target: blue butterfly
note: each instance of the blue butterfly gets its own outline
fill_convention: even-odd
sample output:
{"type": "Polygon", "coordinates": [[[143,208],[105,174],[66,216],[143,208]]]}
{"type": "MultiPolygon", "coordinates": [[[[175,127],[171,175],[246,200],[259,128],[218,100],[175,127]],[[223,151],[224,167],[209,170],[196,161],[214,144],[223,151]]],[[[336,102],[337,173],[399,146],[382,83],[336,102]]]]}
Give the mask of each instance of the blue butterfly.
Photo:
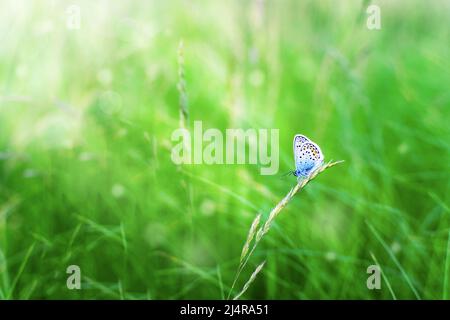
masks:
{"type": "Polygon", "coordinates": [[[293,146],[295,165],[295,169],[292,173],[294,176],[304,178],[308,177],[312,172],[322,165],[324,158],[323,154],[319,146],[303,135],[297,134],[294,138],[293,142],[293,146]]]}

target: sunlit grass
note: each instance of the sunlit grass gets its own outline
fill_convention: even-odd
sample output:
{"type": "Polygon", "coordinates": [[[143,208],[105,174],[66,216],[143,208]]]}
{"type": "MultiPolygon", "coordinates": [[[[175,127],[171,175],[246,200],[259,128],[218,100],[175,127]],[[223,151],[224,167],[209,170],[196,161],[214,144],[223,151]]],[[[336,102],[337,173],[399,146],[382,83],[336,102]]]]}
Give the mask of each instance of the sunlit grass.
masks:
{"type": "Polygon", "coordinates": [[[186,1],[136,1],[109,3],[81,1],[81,30],[66,29],[65,10],[71,2],[35,1],[2,1],[0,5],[0,30],[2,35],[0,55],[0,299],[56,298],[141,299],[225,298],[230,291],[242,247],[253,219],[260,212],[262,222],[295,181],[274,176],[261,176],[256,165],[175,166],[170,160],[171,132],[180,125],[179,46],[183,41],[183,92],[188,100],[189,121],[202,120],[210,128],[280,128],[280,174],[293,169],[292,138],[296,133],[304,133],[319,144],[326,158],[345,159],[345,164],[309,184],[300,202],[295,197],[271,226],[270,234],[257,248],[242,275],[239,290],[261,261],[266,260],[263,270],[245,292],[244,298],[305,299],[392,299],[394,292],[396,299],[448,299],[449,264],[450,93],[448,9],[448,2],[381,1],[382,30],[370,32],[365,26],[365,2],[350,2],[339,7],[335,2],[279,1],[185,2],[186,1]],[[366,289],[367,267],[376,261],[380,264],[385,277],[380,291],[366,289]],[[81,267],[83,290],[68,291],[66,268],[73,263],[81,267]]]}

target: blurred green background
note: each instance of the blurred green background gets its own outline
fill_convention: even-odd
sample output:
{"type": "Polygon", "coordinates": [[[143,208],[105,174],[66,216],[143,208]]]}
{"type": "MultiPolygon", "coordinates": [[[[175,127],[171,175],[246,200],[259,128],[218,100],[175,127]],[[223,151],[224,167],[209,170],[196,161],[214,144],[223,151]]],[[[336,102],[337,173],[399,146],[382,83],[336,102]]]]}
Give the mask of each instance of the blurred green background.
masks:
{"type": "Polygon", "coordinates": [[[281,174],[293,169],[292,137],[303,132],[321,146],[327,160],[346,160],[345,164],[330,169],[311,182],[281,213],[244,271],[235,290],[240,290],[257,264],[266,259],[266,265],[242,299],[441,299],[450,297],[449,199],[450,155],[450,46],[449,1],[261,1],[27,1],[5,0],[0,2],[0,299],[219,299],[227,297],[249,227],[257,212],[266,216],[296,182],[293,177],[281,179],[281,174]],[[197,165],[178,167],[171,162],[171,133],[179,126],[178,51],[180,41],[184,42],[184,68],[190,121],[201,120],[205,128],[280,128],[280,174],[262,177],[256,165],[197,165]],[[367,290],[367,269],[376,259],[384,272],[381,290],[367,290]],[[82,290],[68,290],[66,268],[73,264],[81,267],[82,290]],[[381,30],[368,30],[366,7],[372,3],[381,7],[381,30]],[[80,29],[68,28],[68,7],[73,4],[80,7],[80,29]]]}

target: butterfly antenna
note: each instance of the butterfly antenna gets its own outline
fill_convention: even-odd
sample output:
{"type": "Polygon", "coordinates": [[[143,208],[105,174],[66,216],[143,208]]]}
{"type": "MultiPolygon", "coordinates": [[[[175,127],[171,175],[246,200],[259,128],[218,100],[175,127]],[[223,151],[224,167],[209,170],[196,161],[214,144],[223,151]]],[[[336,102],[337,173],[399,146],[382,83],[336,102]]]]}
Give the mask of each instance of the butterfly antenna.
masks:
{"type": "Polygon", "coordinates": [[[280,177],[281,178],[279,179],[284,178],[288,176],[293,175],[293,171],[288,171],[288,172],[281,175],[280,177]]]}

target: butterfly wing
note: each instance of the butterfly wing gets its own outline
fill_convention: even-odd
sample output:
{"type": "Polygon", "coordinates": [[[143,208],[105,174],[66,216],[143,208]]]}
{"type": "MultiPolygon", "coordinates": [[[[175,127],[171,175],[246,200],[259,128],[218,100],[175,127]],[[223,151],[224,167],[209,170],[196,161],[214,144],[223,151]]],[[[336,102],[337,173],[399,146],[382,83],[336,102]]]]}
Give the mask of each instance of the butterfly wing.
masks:
{"type": "Polygon", "coordinates": [[[295,135],[293,142],[294,148],[301,146],[303,143],[311,141],[306,136],[299,134],[295,135]]]}
{"type": "Polygon", "coordinates": [[[320,166],[323,162],[324,157],[320,148],[318,145],[311,141],[307,141],[302,144],[298,148],[296,147],[294,152],[295,160],[296,171],[297,175],[306,177],[313,171],[320,166]]]}
{"type": "Polygon", "coordinates": [[[302,145],[306,142],[310,142],[310,140],[305,136],[300,134],[296,134],[293,140],[293,145],[294,161],[297,162],[297,159],[299,151],[302,145]]]}

